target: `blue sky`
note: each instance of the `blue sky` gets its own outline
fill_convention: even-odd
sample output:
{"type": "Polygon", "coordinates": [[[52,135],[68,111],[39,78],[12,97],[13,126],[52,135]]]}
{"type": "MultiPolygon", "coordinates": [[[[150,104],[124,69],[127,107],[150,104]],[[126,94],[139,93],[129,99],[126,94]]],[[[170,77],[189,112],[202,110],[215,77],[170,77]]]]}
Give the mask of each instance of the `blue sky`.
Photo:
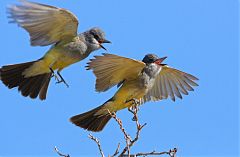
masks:
{"type": "MultiPolygon", "coordinates": [[[[179,148],[178,156],[239,156],[239,80],[238,27],[238,1],[230,0],[137,0],[123,0],[119,1],[105,0],[100,1],[96,0],[81,1],[75,0],[38,0],[37,2],[45,3],[65,8],[75,13],[80,22],[79,33],[97,25],[105,30],[107,38],[112,41],[112,45],[105,45],[109,52],[120,55],[141,60],[145,54],[150,52],[162,56],[169,56],[165,62],[171,66],[197,76],[200,80],[197,88],[182,100],[174,102],[168,100],[152,103],[147,103],[142,106],[139,114],[141,123],[148,123],[141,133],[141,138],[131,151],[137,152],[152,151],[152,150],[163,151],[175,147],[179,148]]],[[[64,84],[56,85],[54,80],[51,81],[47,101],[33,100],[22,97],[16,89],[10,91],[0,82],[1,99],[0,112],[0,156],[57,156],[53,150],[54,146],[74,157],[79,156],[99,156],[96,144],[87,138],[88,132],[72,125],[68,120],[71,116],[86,111],[100,105],[111,97],[116,92],[116,87],[104,93],[97,93],[94,89],[95,78],[91,71],[86,71],[84,67],[89,59],[104,52],[102,49],[90,55],[87,59],[71,66],[63,71],[62,74],[71,87],[67,89],[64,84]]],[[[29,35],[15,24],[8,24],[6,12],[6,6],[10,4],[19,3],[15,0],[0,1],[1,41],[1,49],[0,66],[7,64],[18,63],[35,60],[43,56],[49,47],[31,47],[29,43],[29,35]]],[[[124,143],[122,134],[112,119],[103,132],[93,134],[100,139],[106,155],[114,152],[119,141],[124,143]]],[[[135,135],[135,126],[131,119],[131,114],[124,110],[117,114],[123,121],[125,127],[131,135],[135,135]]]]}

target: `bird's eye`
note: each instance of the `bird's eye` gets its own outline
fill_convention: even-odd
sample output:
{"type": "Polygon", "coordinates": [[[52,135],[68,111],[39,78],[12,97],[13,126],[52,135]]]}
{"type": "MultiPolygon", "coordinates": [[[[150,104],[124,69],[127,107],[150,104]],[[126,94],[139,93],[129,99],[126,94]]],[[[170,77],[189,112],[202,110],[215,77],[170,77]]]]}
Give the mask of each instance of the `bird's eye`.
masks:
{"type": "Polygon", "coordinates": [[[151,62],[154,62],[153,58],[149,58],[150,63],[151,62]]]}
{"type": "Polygon", "coordinates": [[[94,37],[97,41],[100,40],[99,36],[95,34],[94,36],[93,34],[94,37]]]}

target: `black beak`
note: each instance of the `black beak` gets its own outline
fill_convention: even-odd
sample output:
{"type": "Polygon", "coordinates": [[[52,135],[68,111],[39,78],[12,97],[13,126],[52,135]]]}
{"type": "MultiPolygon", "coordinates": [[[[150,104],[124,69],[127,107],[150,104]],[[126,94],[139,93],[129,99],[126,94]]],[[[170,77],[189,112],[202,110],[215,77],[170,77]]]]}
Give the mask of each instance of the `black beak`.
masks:
{"type": "Polygon", "coordinates": [[[111,41],[105,39],[101,42],[104,43],[111,43],[111,41]]]}
{"type": "Polygon", "coordinates": [[[104,43],[112,43],[108,40],[104,39],[102,40],[100,40],[99,43],[100,47],[105,50],[107,51],[107,49],[101,44],[104,43]]]}
{"type": "Polygon", "coordinates": [[[155,64],[162,65],[161,63],[168,57],[163,57],[158,59],[154,62],[157,63],[155,64]]]}
{"type": "Polygon", "coordinates": [[[103,45],[99,44],[101,48],[107,51],[107,50],[103,45]]]}

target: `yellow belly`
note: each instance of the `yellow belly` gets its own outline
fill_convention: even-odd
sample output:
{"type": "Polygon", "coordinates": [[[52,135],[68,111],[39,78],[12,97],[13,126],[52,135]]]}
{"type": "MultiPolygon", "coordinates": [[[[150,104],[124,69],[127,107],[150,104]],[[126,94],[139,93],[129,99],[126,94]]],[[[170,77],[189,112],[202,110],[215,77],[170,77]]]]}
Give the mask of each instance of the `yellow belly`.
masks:
{"type": "Polygon", "coordinates": [[[61,59],[57,61],[53,64],[52,69],[54,70],[58,69],[56,70],[61,70],[68,66],[77,62],[77,60],[70,58],[65,57],[64,59],[61,59]]]}
{"type": "Polygon", "coordinates": [[[113,100],[115,105],[113,106],[115,111],[123,109],[131,106],[132,104],[133,106],[132,102],[128,102],[129,101],[135,99],[139,100],[140,99],[146,94],[146,89],[144,88],[139,87],[138,82],[139,81],[135,80],[124,84],[116,93],[113,98],[115,99],[113,100]],[[128,103],[126,103],[127,101],[128,103]]]}
{"type": "Polygon", "coordinates": [[[72,55],[68,55],[68,52],[64,52],[63,49],[56,48],[54,47],[48,51],[42,59],[36,62],[30,67],[23,72],[23,75],[26,77],[30,77],[46,73],[50,73],[51,72],[50,68],[52,68],[54,70],[61,70],[70,65],[79,61],[79,59],[71,56],[72,55]]]}
{"type": "Polygon", "coordinates": [[[44,60],[48,66],[52,68],[54,70],[61,70],[70,65],[79,61],[79,59],[77,58],[72,57],[68,55],[67,56],[67,52],[64,52],[60,49],[61,50],[57,49],[52,49],[44,56],[44,60]]]}

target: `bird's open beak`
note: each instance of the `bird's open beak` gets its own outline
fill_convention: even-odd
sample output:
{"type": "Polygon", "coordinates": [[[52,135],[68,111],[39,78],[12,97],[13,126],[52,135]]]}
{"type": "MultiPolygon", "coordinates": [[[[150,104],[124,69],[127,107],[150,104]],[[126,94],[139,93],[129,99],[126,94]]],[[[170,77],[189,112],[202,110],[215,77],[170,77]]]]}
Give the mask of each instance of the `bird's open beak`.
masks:
{"type": "Polygon", "coordinates": [[[99,46],[103,49],[107,51],[107,50],[103,45],[99,44],[99,46]]]}
{"type": "Polygon", "coordinates": [[[162,65],[161,63],[168,57],[163,57],[158,59],[154,62],[157,63],[155,64],[162,65]]]}
{"type": "Polygon", "coordinates": [[[107,49],[101,44],[104,43],[112,43],[108,40],[104,39],[102,40],[100,40],[99,43],[100,47],[105,50],[107,51],[107,49]]]}
{"type": "Polygon", "coordinates": [[[105,39],[100,42],[102,43],[111,43],[111,41],[105,39]]]}

